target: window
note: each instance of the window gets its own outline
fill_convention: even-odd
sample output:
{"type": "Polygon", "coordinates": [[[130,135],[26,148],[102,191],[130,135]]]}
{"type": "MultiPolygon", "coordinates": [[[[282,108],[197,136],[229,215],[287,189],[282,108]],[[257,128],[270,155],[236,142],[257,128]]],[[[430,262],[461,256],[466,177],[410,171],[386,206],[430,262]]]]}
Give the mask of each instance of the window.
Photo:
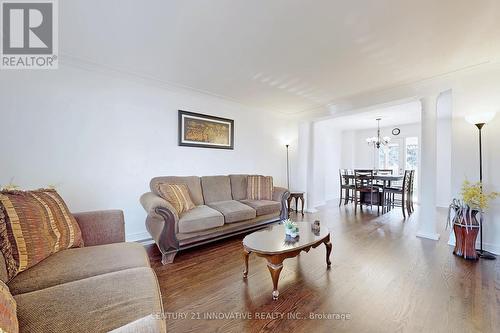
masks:
{"type": "Polygon", "coordinates": [[[379,162],[378,169],[392,169],[394,174],[398,174],[400,167],[400,144],[397,142],[392,142],[387,145],[379,149],[379,162]]]}
{"type": "Polygon", "coordinates": [[[418,166],[418,137],[410,137],[406,138],[406,163],[405,168],[411,170],[417,170],[418,166]]]}

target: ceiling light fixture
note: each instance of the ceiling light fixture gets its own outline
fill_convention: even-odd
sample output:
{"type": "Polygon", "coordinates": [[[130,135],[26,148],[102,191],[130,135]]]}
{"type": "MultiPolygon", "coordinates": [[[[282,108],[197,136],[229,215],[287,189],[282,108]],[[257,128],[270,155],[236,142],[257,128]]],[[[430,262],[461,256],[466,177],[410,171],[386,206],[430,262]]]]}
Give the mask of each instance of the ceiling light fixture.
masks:
{"type": "Polygon", "coordinates": [[[388,144],[391,140],[391,138],[387,136],[381,138],[380,131],[380,124],[381,118],[376,118],[377,124],[377,136],[375,137],[370,137],[366,139],[367,144],[374,147],[375,148],[380,149],[381,146],[384,146],[388,144]]]}

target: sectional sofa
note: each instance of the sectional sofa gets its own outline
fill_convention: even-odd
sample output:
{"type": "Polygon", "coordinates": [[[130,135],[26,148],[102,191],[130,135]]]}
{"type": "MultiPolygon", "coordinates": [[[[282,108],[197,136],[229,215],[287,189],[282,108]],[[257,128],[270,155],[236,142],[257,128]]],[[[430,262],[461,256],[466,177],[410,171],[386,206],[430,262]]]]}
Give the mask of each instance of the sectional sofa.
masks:
{"type": "MultiPolygon", "coordinates": [[[[8,286],[17,304],[17,314],[20,332],[38,333],[57,332],[73,333],[88,332],[105,332],[122,333],[145,332],[166,332],[161,296],[156,276],[150,266],[148,257],[143,246],[137,243],[125,243],[124,219],[122,211],[115,210],[73,214],[81,230],[85,247],[68,249],[55,253],[34,266],[20,273],[8,282],[8,286]]],[[[0,255],[0,278],[7,283],[7,273],[5,257],[0,255]]]]}
{"type": "Polygon", "coordinates": [[[162,254],[162,264],[172,263],[177,252],[184,249],[241,233],[247,232],[288,217],[287,201],[290,192],[286,189],[274,186],[272,200],[247,200],[247,181],[248,175],[237,175],[209,176],[199,177],[195,176],[177,177],[155,177],[150,182],[151,191],[142,195],[140,201],[147,213],[146,227],[162,254]],[[171,204],[161,197],[158,188],[160,183],[173,184],[184,184],[188,187],[191,198],[196,207],[184,213],[180,217],[171,204]]]}

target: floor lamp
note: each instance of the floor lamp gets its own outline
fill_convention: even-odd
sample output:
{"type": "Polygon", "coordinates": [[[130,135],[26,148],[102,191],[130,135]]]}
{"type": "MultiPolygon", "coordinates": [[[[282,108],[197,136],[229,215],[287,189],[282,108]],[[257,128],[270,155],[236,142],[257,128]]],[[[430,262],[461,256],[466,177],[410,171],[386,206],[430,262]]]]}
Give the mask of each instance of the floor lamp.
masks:
{"type": "Polygon", "coordinates": [[[289,186],[290,181],[289,176],[289,144],[286,144],[286,151],[287,165],[286,163],[287,171],[287,187],[288,191],[290,188],[290,184],[289,186]]]}
{"type": "MultiPolygon", "coordinates": [[[[495,116],[494,111],[489,113],[485,113],[473,115],[466,117],[466,121],[474,125],[478,128],[479,132],[479,176],[482,190],[483,175],[482,164],[482,129],[485,124],[492,120],[495,116]]],[[[483,215],[481,212],[480,223],[480,248],[477,252],[478,256],[481,258],[489,260],[495,260],[496,258],[494,255],[484,250],[483,249],[483,241],[482,237],[483,231],[483,215]]]]}

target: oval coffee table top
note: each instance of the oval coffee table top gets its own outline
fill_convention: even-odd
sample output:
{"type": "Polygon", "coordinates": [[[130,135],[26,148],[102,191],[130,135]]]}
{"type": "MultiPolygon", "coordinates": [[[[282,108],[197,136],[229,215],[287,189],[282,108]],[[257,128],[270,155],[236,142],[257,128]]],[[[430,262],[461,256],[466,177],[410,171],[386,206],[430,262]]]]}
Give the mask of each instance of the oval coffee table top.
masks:
{"type": "Polygon", "coordinates": [[[294,238],[286,237],[284,224],[278,224],[252,233],[246,236],[243,240],[244,247],[252,252],[266,254],[278,254],[298,250],[319,243],[329,236],[329,232],[327,226],[322,226],[319,232],[314,233],[311,228],[311,222],[297,222],[299,230],[298,237],[294,238]]]}

